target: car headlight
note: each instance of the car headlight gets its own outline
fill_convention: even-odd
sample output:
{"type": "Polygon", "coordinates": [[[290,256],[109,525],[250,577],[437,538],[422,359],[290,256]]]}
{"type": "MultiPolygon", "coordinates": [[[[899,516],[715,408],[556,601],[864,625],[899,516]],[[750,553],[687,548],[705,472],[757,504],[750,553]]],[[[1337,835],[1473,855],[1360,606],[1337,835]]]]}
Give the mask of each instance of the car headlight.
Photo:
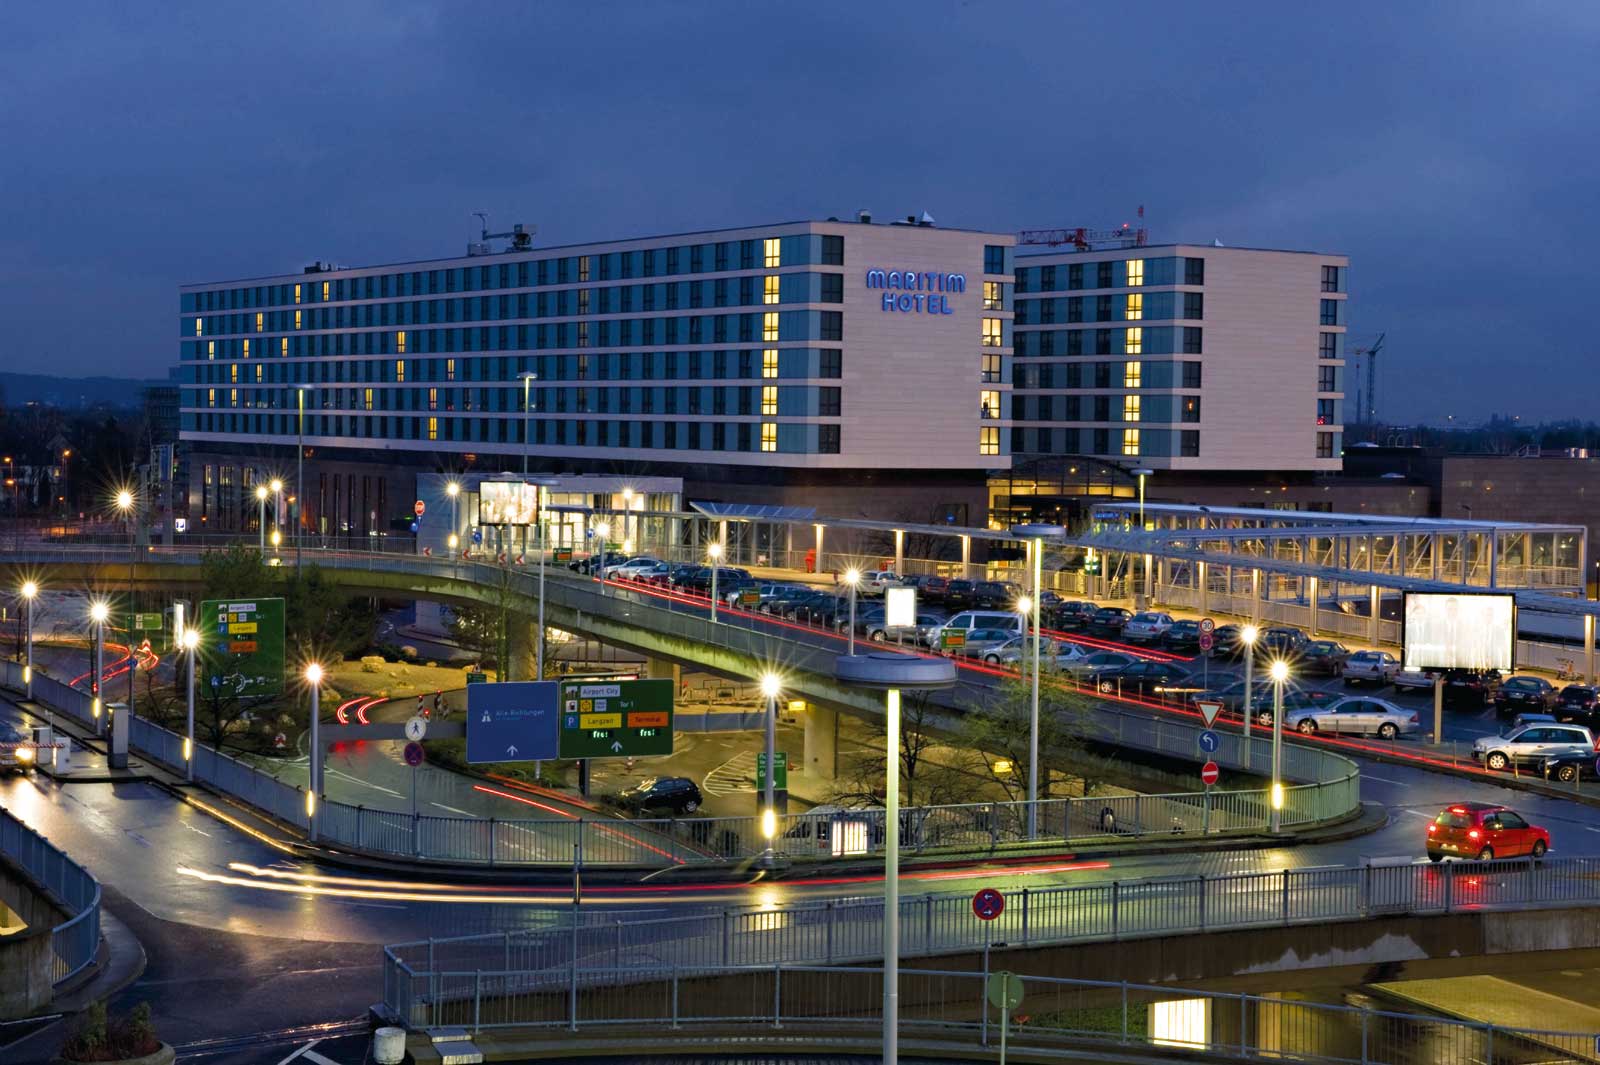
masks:
{"type": "Polygon", "coordinates": [[[29,762],[34,760],[35,756],[35,752],[32,748],[24,747],[20,747],[16,749],[16,757],[19,762],[29,762]]]}

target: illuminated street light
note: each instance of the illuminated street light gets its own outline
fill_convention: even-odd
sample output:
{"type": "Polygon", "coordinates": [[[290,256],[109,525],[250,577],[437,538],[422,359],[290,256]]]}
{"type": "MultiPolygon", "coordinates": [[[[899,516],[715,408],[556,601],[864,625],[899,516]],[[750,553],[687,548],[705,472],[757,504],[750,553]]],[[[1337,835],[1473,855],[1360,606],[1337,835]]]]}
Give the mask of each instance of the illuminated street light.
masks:
{"type": "Polygon", "coordinates": [[[717,589],[720,560],[723,554],[723,544],[719,541],[713,541],[708,545],[707,554],[711,561],[711,596],[710,619],[713,624],[717,622],[718,600],[718,593],[717,589]]]}
{"type": "Polygon", "coordinates": [[[458,482],[452,481],[446,484],[446,492],[451,502],[452,511],[451,530],[448,540],[448,545],[453,552],[459,543],[457,535],[458,524],[458,499],[460,491],[460,486],[458,482]]]}
{"type": "Polygon", "coordinates": [[[1259,628],[1253,624],[1246,624],[1240,628],[1240,638],[1246,648],[1243,699],[1243,707],[1245,751],[1244,751],[1246,767],[1250,766],[1250,751],[1253,725],[1252,686],[1254,655],[1254,650],[1259,634],[1259,628]]]}
{"type": "Polygon", "coordinates": [[[1274,683],[1274,715],[1273,719],[1270,809],[1270,831],[1276,833],[1280,830],[1284,791],[1281,778],[1282,739],[1284,726],[1283,711],[1283,690],[1290,673],[1288,663],[1280,658],[1271,663],[1269,674],[1274,683]]]}
{"type": "Polygon", "coordinates": [[[760,678],[760,690],[766,701],[765,726],[765,774],[763,794],[762,831],[767,841],[763,856],[763,865],[769,869],[776,863],[773,842],[776,830],[775,783],[776,772],[775,735],[778,696],[782,689],[782,679],[775,673],[769,671],[760,678]]]}
{"type": "MultiPolygon", "coordinates": [[[[26,654],[24,672],[26,699],[31,702],[33,674],[32,663],[34,601],[39,591],[39,586],[35,581],[29,580],[23,583],[20,590],[26,605],[26,654]]],[[[47,712],[53,719],[53,712],[47,708],[47,712]]]]}
{"type": "Polygon", "coordinates": [[[96,600],[90,606],[90,618],[94,625],[93,678],[91,685],[92,698],[91,711],[98,734],[102,702],[101,683],[103,675],[103,638],[104,626],[109,616],[109,605],[101,600],[96,600]]]}
{"type": "Polygon", "coordinates": [[[852,567],[846,570],[843,578],[849,589],[848,647],[847,653],[853,656],[855,652],[856,628],[856,610],[858,589],[861,579],[861,573],[858,568],[852,567]]]}
{"type": "Polygon", "coordinates": [[[261,555],[265,555],[266,538],[265,507],[269,493],[266,485],[258,484],[255,489],[255,496],[258,502],[258,549],[261,555]]]}
{"type": "Polygon", "coordinates": [[[199,642],[199,630],[193,627],[187,627],[181,633],[178,641],[187,654],[188,660],[187,689],[187,729],[183,752],[187,780],[192,782],[194,778],[193,765],[196,658],[199,642]]]}
{"type": "Polygon", "coordinates": [[[310,770],[306,795],[306,812],[308,820],[308,838],[314,842],[317,837],[318,824],[317,813],[317,800],[322,784],[322,752],[320,744],[320,688],[323,677],[323,668],[314,661],[305,667],[304,676],[310,691],[310,770]]]}

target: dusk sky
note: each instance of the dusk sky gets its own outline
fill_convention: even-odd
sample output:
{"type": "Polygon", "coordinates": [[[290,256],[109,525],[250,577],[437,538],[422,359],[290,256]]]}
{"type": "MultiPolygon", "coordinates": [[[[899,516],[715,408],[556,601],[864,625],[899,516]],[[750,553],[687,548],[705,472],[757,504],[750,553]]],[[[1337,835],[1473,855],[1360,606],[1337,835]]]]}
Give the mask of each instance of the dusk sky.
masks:
{"type": "Polygon", "coordinates": [[[1154,239],[1320,250],[1350,254],[1353,336],[1388,335],[1380,372],[1380,414],[1391,419],[1591,417],[1600,371],[1588,307],[1596,274],[1600,3],[1355,3],[1317,7],[1272,3],[481,3],[7,4],[0,12],[0,176],[7,212],[0,242],[0,368],[23,372],[163,376],[176,358],[179,283],[290,272],[318,258],[349,265],[459,255],[485,209],[496,229],[534,222],[540,245],[836,215],[870,207],[880,219],[927,211],[942,225],[1002,229],[1129,222],[1141,203],[1154,239]]]}

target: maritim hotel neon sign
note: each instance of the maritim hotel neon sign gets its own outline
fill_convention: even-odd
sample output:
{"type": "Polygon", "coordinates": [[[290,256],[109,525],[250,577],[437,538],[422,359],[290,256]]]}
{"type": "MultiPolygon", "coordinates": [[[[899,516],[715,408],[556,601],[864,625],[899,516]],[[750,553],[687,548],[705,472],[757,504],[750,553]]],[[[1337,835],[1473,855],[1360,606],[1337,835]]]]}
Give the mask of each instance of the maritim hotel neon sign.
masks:
{"type": "Polygon", "coordinates": [[[882,295],[881,310],[885,312],[915,313],[949,315],[954,313],[948,301],[948,295],[966,292],[966,278],[964,274],[954,273],[907,271],[872,268],[866,271],[865,282],[867,288],[887,290],[882,295]]]}

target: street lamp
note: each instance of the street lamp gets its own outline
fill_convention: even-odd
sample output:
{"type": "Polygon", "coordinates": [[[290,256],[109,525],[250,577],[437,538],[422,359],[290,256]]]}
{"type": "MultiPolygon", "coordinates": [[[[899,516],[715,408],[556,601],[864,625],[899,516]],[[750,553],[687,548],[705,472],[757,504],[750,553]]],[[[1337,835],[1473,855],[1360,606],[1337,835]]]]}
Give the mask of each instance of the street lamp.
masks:
{"type": "Polygon", "coordinates": [[[775,730],[777,711],[777,699],[782,687],[781,679],[776,673],[768,672],[761,677],[760,690],[766,701],[765,726],[765,773],[761,819],[761,828],[766,844],[763,855],[763,865],[769,869],[774,865],[775,857],[773,842],[776,833],[775,782],[776,770],[775,747],[775,730]]]}
{"type": "MultiPolygon", "coordinates": [[[[1146,530],[1145,513],[1145,494],[1146,478],[1152,475],[1154,471],[1147,468],[1138,468],[1131,471],[1138,478],[1139,530],[1142,534],[1146,530]]],[[[1138,580],[1135,586],[1135,610],[1142,611],[1146,608],[1145,584],[1148,578],[1148,558],[1141,552],[1141,565],[1138,580]]]]}
{"type": "Polygon", "coordinates": [[[269,490],[272,494],[274,515],[272,538],[274,546],[279,542],[278,530],[281,525],[281,519],[283,511],[283,504],[282,493],[284,485],[282,480],[278,478],[273,478],[268,485],[269,490]]]}
{"type": "Polygon", "coordinates": [[[1284,791],[1281,779],[1282,736],[1284,727],[1283,714],[1283,698],[1284,684],[1290,674],[1287,662],[1279,659],[1273,661],[1270,667],[1270,676],[1274,683],[1274,717],[1273,721],[1270,805],[1270,832],[1278,833],[1281,825],[1281,812],[1284,800],[1284,791]]]}
{"type": "Polygon", "coordinates": [[[853,566],[844,573],[844,580],[849,589],[848,593],[849,601],[848,654],[855,655],[856,629],[856,609],[858,589],[861,579],[861,572],[853,566]]]}
{"type": "MultiPolygon", "coordinates": [[[[531,444],[530,422],[531,414],[531,382],[537,379],[537,374],[531,371],[522,371],[516,376],[523,381],[524,400],[522,426],[522,476],[524,484],[521,490],[525,490],[529,471],[529,455],[531,444]]],[[[523,526],[523,552],[527,552],[527,527],[523,526]]],[[[538,496],[539,488],[536,487],[535,521],[539,518],[538,496]]],[[[543,680],[542,669],[539,678],[543,680]]]]}
{"type": "MultiPolygon", "coordinates": [[[[1012,527],[1011,534],[1027,539],[1030,550],[1032,587],[1028,605],[1031,609],[1033,626],[1032,673],[1030,708],[1030,756],[1028,786],[1028,832],[1030,840],[1037,837],[1037,803],[1039,763],[1040,664],[1042,553],[1045,539],[1060,540],[1065,536],[1064,527],[1057,525],[1029,523],[1012,527]]],[[[1019,662],[1029,654],[1025,637],[1019,662]]],[[[1027,635],[1026,624],[1024,620],[1023,635],[1027,635]]]]}
{"type": "Polygon", "coordinates": [[[33,603],[39,591],[39,584],[29,579],[21,585],[21,595],[25,603],[26,651],[24,677],[27,701],[32,701],[32,683],[33,679],[32,660],[33,636],[33,603]]]}
{"type": "Polygon", "coordinates": [[[102,703],[101,687],[103,675],[103,638],[104,626],[109,616],[109,608],[106,602],[98,600],[91,604],[90,617],[94,625],[93,678],[91,687],[92,693],[91,711],[98,735],[102,703]]]}
{"type": "Polygon", "coordinates": [[[199,632],[197,628],[187,627],[181,633],[179,642],[187,654],[188,661],[187,682],[187,729],[183,753],[187,780],[192,783],[194,778],[193,759],[195,720],[195,687],[196,659],[199,642],[199,632]]]}
{"type": "Polygon", "coordinates": [[[135,687],[134,683],[137,666],[137,658],[133,640],[134,626],[134,578],[136,554],[136,533],[137,515],[135,511],[136,500],[133,492],[126,488],[118,490],[115,499],[115,506],[129,524],[130,548],[128,579],[128,624],[126,629],[129,655],[127,710],[131,722],[135,698],[135,687]]]}
{"type": "Polygon", "coordinates": [[[308,838],[314,842],[317,838],[318,818],[317,803],[322,781],[322,756],[319,725],[320,709],[320,687],[323,677],[322,667],[314,662],[306,666],[304,673],[305,680],[310,689],[310,752],[308,785],[306,795],[306,812],[308,819],[308,838]]]}
{"type": "Polygon", "coordinates": [[[1240,630],[1240,638],[1246,647],[1243,700],[1245,754],[1246,768],[1250,766],[1250,748],[1252,728],[1252,687],[1254,648],[1259,636],[1259,628],[1253,624],[1245,624],[1240,630]]]}
{"type": "Polygon", "coordinates": [[[258,502],[258,529],[259,551],[264,557],[266,542],[265,507],[269,492],[266,485],[258,484],[255,489],[255,496],[258,502]]]}
{"type": "Polygon", "coordinates": [[[451,481],[446,484],[446,494],[450,501],[452,510],[451,532],[447,542],[453,552],[459,542],[457,533],[458,527],[458,517],[460,485],[457,481],[451,481]]]}
{"type": "Polygon", "coordinates": [[[713,541],[708,545],[707,552],[711,562],[711,581],[710,585],[711,593],[710,620],[714,625],[717,621],[718,599],[717,584],[721,558],[723,554],[723,544],[719,541],[713,541]]]}
{"type": "Polygon", "coordinates": [[[293,509],[295,524],[296,577],[300,573],[303,532],[303,505],[304,493],[303,476],[305,396],[310,389],[310,385],[301,385],[296,388],[297,400],[297,462],[295,494],[293,500],[293,509]]]}
{"type": "Polygon", "coordinates": [[[606,521],[599,521],[593,528],[593,538],[596,542],[595,547],[591,549],[590,562],[590,569],[594,576],[595,580],[600,582],[602,594],[604,593],[604,570],[607,564],[609,553],[607,543],[611,530],[610,523],[606,521]],[[598,562],[596,558],[596,551],[598,551],[598,562]]]}

